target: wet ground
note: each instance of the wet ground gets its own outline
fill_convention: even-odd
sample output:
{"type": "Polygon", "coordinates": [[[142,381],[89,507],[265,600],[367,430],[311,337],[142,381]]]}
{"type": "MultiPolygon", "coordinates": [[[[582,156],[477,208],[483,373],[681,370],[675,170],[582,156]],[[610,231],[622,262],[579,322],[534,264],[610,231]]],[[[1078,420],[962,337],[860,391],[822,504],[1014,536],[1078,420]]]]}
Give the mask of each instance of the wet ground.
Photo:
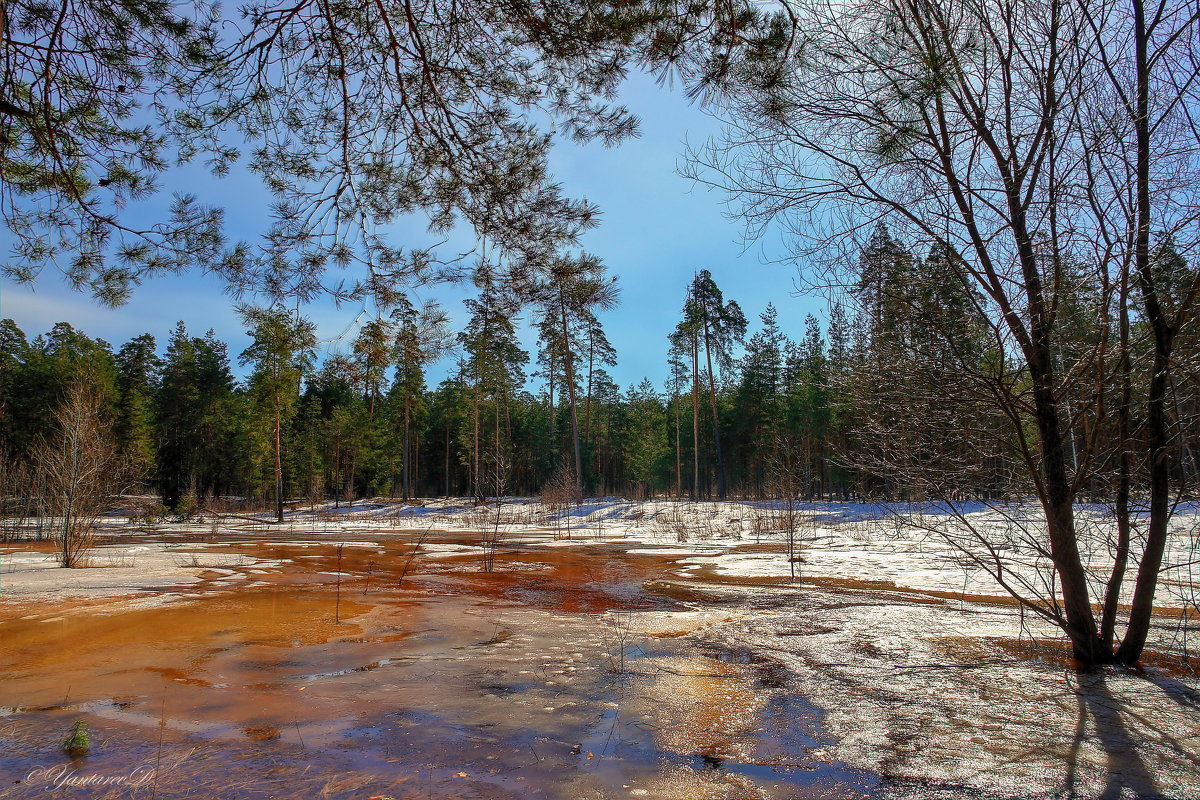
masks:
{"type": "Polygon", "coordinates": [[[719,643],[708,632],[751,612],[755,603],[727,595],[717,579],[683,579],[675,556],[649,554],[612,542],[569,548],[535,543],[501,549],[493,572],[484,572],[481,552],[460,548],[480,535],[439,534],[426,542],[440,553],[413,555],[416,531],[361,536],[343,548],[298,536],[209,536],[195,543],[197,553],[227,552],[257,566],[214,570],[199,584],[152,592],[165,603],[128,609],[127,601],[1,607],[0,618],[0,799],[33,798],[55,790],[86,797],[327,798],[858,798],[880,791],[879,777],[832,760],[822,712],[789,686],[789,672],[764,650],[719,643]],[[69,758],[59,747],[77,721],[86,722],[91,738],[87,754],[69,758]]]}

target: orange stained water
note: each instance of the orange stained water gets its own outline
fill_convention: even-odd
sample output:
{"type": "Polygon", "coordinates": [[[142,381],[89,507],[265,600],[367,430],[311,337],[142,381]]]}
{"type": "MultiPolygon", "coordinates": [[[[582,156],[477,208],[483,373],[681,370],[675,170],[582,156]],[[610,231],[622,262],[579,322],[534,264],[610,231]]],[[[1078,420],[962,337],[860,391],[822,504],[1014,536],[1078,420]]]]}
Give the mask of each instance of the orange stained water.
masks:
{"type": "MultiPolygon", "coordinates": [[[[688,758],[737,749],[722,742],[752,730],[760,709],[749,675],[719,663],[692,669],[693,677],[644,678],[646,691],[687,696],[687,701],[660,710],[672,728],[655,734],[654,709],[639,699],[634,677],[613,674],[613,647],[628,648],[630,661],[675,657],[682,640],[648,638],[634,650],[603,614],[614,609],[666,610],[678,607],[671,599],[648,590],[648,583],[672,575],[673,558],[630,554],[617,547],[504,550],[492,574],[480,572],[478,555],[416,560],[401,583],[412,542],[383,538],[376,547],[336,547],[300,542],[229,542],[232,552],[287,561],[276,574],[250,576],[269,584],[252,588],[210,579],[161,605],[127,610],[118,602],[80,608],[67,603],[0,613],[0,798],[42,797],[49,784],[37,767],[75,770],[75,775],[118,778],[152,765],[155,797],[330,797],[334,798],[626,796],[640,785],[652,796],[673,796],[663,785],[664,753],[695,783],[726,785],[725,773],[695,775],[688,758]],[[75,720],[88,722],[93,745],[86,758],[69,760],[57,748],[75,720]],[[583,748],[611,718],[603,754],[583,748]]],[[[118,798],[147,790],[127,782],[73,787],[85,796],[118,798]]],[[[859,790],[852,779],[836,775],[831,786],[846,786],[846,797],[859,790]]]]}

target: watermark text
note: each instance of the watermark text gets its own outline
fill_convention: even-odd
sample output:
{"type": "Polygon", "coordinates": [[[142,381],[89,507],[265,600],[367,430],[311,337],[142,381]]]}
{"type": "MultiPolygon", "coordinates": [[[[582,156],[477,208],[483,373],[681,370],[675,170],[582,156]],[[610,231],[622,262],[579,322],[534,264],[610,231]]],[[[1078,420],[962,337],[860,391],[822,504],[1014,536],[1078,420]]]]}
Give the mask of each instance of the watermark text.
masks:
{"type": "Polygon", "coordinates": [[[148,784],[153,781],[155,774],[154,767],[146,765],[136,767],[128,772],[111,774],[82,772],[68,765],[57,765],[48,767],[35,767],[25,776],[26,784],[44,784],[47,789],[87,788],[93,787],[114,786],[137,787],[148,784]]]}

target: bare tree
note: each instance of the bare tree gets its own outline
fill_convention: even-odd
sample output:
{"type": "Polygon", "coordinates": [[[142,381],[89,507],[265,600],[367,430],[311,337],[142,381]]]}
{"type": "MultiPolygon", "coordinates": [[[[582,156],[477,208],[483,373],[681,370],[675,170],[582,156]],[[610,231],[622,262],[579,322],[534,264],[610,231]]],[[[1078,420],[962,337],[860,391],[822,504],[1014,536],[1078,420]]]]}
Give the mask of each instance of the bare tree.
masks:
{"type": "Polygon", "coordinates": [[[35,506],[31,499],[32,477],[28,464],[25,460],[11,457],[7,452],[0,452],[0,542],[18,538],[35,506]]]}
{"type": "Polygon", "coordinates": [[[85,373],[77,379],[56,411],[53,433],[38,443],[33,454],[34,468],[41,486],[46,510],[58,526],[58,555],[62,566],[69,568],[84,566],[88,552],[95,544],[95,525],[102,512],[122,489],[126,471],[118,452],[105,411],[104,398],[94,379],[85,373]]]}
{"type": "Polygon", "coordinates": [[[800,534],[801,521],[799,493],[809,485],[800,475],[805,465],[800,463],[801,458],[797,444],[792,436],[781,434],[776,436],[767,464],[769,492],[775,497],[775,505],[770,516],[775,530],[783,532],[791,581],[796,582],[802,578],[799,565],[803,564],[802,553],[804,542],[800,534]]]}
{"type": "Polygon", "coordinates": [[[555,530],[555,538],[559,538],[561,531],[565,530],[565,538],[571,539],[571,520],[570,511],[576,496],[574,474],[568,461],[565,457],[550,476],[543,487],[541,500],[546,507],[546,513],[552,516],[555,530]]]}
{"type": "MultiPolygon", "coordinates": [[[[947,346],[944,372],[977,398],[986,399],[1008,424],[1004,439],[1021,471],[1020,487],[1036,496],[1044,517],[1034,547],[1054,569],[1050,597],[1006,583],[1004,551],[984,535],[973,538],[972,556],[1027,606],[1066,631],[1081,662],[1137,661],[1145,642],[1170,519],[1174,450],[1167,412],[1167,389],[1177,373],[1174,340],[1194,316],[1200,273],[1196,265],[1200,143],[1196,121],[1200,10],[1195,4],[1065,0],[785,0],[748,57],[722,74],[740,90],[729,94],[733,128],[727,137],[698,154],[697,177],[724,186],[743,202],[753,229],[781,220],[795,236],[797,256],[825,258],[835,285],[848,285],[840,256],[880,219],[908,238],[944,248],[950,270],[984,322],[991,355],[985,359],[947,346]],[[1151,515],[1139,554],[1132,551],[1127,507],[1110,534],[1116,553],[1107,583],[1085,569],[1076,503],[1112,459],[1100,434],[1123,376],[1134,382],[1117,407],[1138,403],[1144,436],[1119,442],[1116,451],[1139,460],[1151,515]],[[1150,243],[1154,231],[1172,239],[1190,265],[1175,278],[1174,303],[1163,303],[1164,280],[1152,263],[1150,243]],[[1131,347],[1127,332],[1114,334],[1108,321],[1136,315],[1152,336],[1148,370],[1133,372],[1117,353],[1131,347]],[[1096,618],[1096,600],[1120,596],[1121,575],[1136,567],[1136,586],[1124,642],[1114,650],[1115,601],[1096,618]],[[1082,337],[1070,326],[1070,307],[1088,329],[1082,337]]],[[[952,414],[935,420],[961,431],[952,414]]]]}
{"type": "Polygon", "coordinates": [[[495,498],[495,511],[490,520],[486,520],[483,543],[484,549],[484,572],[494,572],[496,554],[503,540],[502,519],[505,492],[507,491],[511,472],[511,457],[506,447],[497,440],[487,467],[487,483],[495,498]]]}

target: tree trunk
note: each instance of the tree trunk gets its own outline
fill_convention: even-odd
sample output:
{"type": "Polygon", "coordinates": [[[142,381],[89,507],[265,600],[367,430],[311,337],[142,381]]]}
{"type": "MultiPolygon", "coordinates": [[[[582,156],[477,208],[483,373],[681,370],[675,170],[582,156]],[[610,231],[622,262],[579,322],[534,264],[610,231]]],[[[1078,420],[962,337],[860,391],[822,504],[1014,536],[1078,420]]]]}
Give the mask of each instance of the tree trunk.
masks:
{"type": "Polygon", "coordinates": [[[1075,658],[1087,665],[1111,661],[1111,651],[1103,646],[1091,604],[1087,578],[1080,555],[1074,516],[1074,489],[1067,467],[1068,455],[1060,417],[1060,402],[1055,392],[1056,379],[1052,355],[1053,321],[1046,304],[1038,258],[1028,232],[1022,190],[1011,174],[1005,174],[1007,201],[1022,271],[1029,319],[1028,336],[1024,343],[1024,352],[1033,388],[1033,413],[1040,440],[1042,483],[1041,497],[1046,517],[1052,560],[1059,576],[1065,622],[1064,630],[1071,639],[1075,658]]]}
{"type": "Polygon", "coordinates": [[[1106,587],[1101,623],[1101,639],[1106,649],[1111,650],[1114,643],[1116,619],[1121,589],[1127,567],[1131,537],[1130,516],[1131,464],[1130,419],[1132,403],[1132,388],[1129,333],[1128,279],[1123,277],[1121,286],[1118,336],[1120,349],[1117,368],[1121,387],[1121,399],[1117,414],[1117,446],[1119,450],[1118,472],[1114,506],[1117,528],[1117,539],[1113,565],[1106,587]]]}
{"type": "Polygon", "coordinates": [[[1151,137],[1149,115],[1149,74],[1148,37],[1143,0],[1133,0],[1136,71],[1136,110],[1134,122],[1136,134],[1136,222],[1134,254],[1136,275],[1143,302],[1144,314],[1152,330],[1154,339],[1153,371],[1148,385],[1146,428],[1146,443],[1150,474],[1150,515],[1145,548],[1138,571],[1128,626],[1115,658],[1122,663],[1133,664],[1140,658],[1145,646],[1153,610],[1153,604],[1167,538],[1167,527],[1170,515],[1170,462],[1169,437],[1166,415],[1166,399],[1174,332],[1161,305],[1150,262],[1151,205],[1150,190],[1151,137]]]}
{"type": "Polygon", "coordinates": [[[472,495],[477,498],[482,497],[482,490],[480,478],[480,432],[478,388],[476,387],[472,392],[473,420],[472,461],[472,495]]]}
{"type": "Polygon", "coordinates": [[[594,372],[594,353],[589,345],[588,359],[587,382],[587,386],[585,398],[584,429],[585,435],[589,442],[594,444],[595,440],[592,427],[592,399],[594,372]]]}
{"type": "Polygon", "coordinates": [[[693,335],[692,340],[692,370],[693,380],[692,393],[693,427],[693,478],[691,500],[698,500],[699,496],[699,402],[698,347],[698,338],[693,335]]]}
{"type": "Polygon", "coordinates": [[[675,422],[675,444],[676,458],[675,479],[676,489],[675,494],[676,498],[682,497],[681,480],[682,463],[681,444],[681,429],[680,398],[677,396],[673,398],[675,422]]]}
{"type": "Polygon", "coordinates": [[[1165,399],[1170,346],[1161,347],[1156,334],[1155,372],[1150,383],[1147,411],[1147,443],[1150,461],[1150,517],[1145,548],[1138,571],[1127,630],[1116,656],[1121,663],[1132,664],[1139,660],[1146,643],[1153,609],[1153,604],[1167,539],[1167,525],[1170,515],[1169,489],[1170,463],[1165,414],[1165,399]]]}
{"type": "Polygon", "coordinates": [[[560,317],[565,351],[564,355],[568,394],[570,407],[575,473],[575,498],[577,502],[582,500],[582,467],[581,450],[573,358],[569,342],[565,300],[560,291],[560,317]]]}
{"type": "Polygon", "coordinates": [[[549,438],[551,445],[557,447],[556,436],[556,410],[554,397],[554,393],[556,378],[556,373],[553,352],[549,355],[548,378],[548,411],[549,415],[548,422],[549,438]]]}
{"type": "Polygon", "coordinates": [[[727,493],[726,478],[723,458],[719,425],[719,417],[715,385],[715,377],[712,364],[709,328],[706,320],[704,332],[706,358],[708,370],[715,454],[718,482],[718,496],[719,500],[725,500],[727,493]]]}
{"type": "Polygon", "coordinates": [[[275,458],[274,473],[274,479],[276,522],[283,523],[283,490],[281,448],[281,415],[278,398],[275,405],[274,426],[274,454],[275,458]]]}
{"type": "Polygon", "coordinates": [[[412,436],[411,459],[412,484],[419,488],[421,485],[421,470],[422,466],[420,458],[420,439],[419,434],[412,436]]]}
{"type": "MultiPolygon", "coordinates": [[[[1065,631],[1071,639],[1075,658],[1086,664],[1104,663],[1111,660],[1111,652],[1103,646],[1091,605],[1086,576],[1079,551],[1074,515],[1072,484],[1066,468],[1067,456],[1061,425],[1048,344],[1048,333],[1045,329],[1039,301],[1032,315],[1032,344],[1029,350],[1029,368],[1034,387],[1033,411],[1041,445],[1043,483],[1042,498],[1051,548],[1051,557],[1059,577],[1065,617],[1065,631]]],[[[1026,279],[1032,296],[1040,295],[1040,280],[1037,276],[1031,278],[1027,269],[1026,279]]]]}
{"type": "Polygon", "coordinates": [[[410,499],[411,495],[410,464],[411,443],[410,438],[410,431],[411,427],[410,416],[410,400],[406,396],[404,406],[404,414],[403,419],[404,423],[403,436],[402,468],[403,478],[403,497],[406,501],[410,499]]]}

